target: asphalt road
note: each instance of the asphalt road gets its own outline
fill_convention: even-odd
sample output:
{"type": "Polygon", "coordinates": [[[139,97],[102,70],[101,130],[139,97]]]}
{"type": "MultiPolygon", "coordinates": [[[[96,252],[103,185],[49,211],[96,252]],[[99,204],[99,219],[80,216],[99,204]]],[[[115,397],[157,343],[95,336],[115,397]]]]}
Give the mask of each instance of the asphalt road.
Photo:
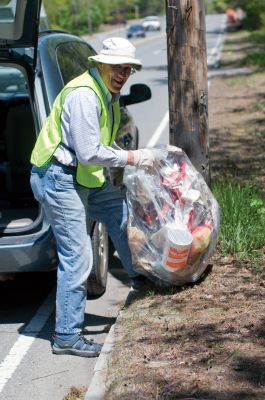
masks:
{"type": "MultiPolygon", "coordinates": [[[[70,356],[56,356],[51,353],[50,342],[54,327],[54,296],[55,274],[40,274],[36,276],[31,274],[17,277],[15,281],[0,283],[0,399],[11,400],[61,400],[69,391],[71,386],[87,387],[91,380],[96,359],[86,359],[70,356]]],[[[146,39],[134,39],[133,41],[137,49],[137,56],[142,60],[144,67],[142,71],[133,75],[127,83],[124,92],[128,92],[131,84],[139,82],[148,84],[152,91],[152,99],[144,103],[128,107],[135,119],[140,131],[140,147],[151,146],[168,143],[168,98],[167,75],[166,36],[164,20],[162,32],[148,32],[146,39]]],[[[104,342],[109,325],[113,323],[120,305],[125,301],[128,291],[126,284],[126,278],[122,270],[118,259],[114,256],[110,261],[110,271],[107,290],[103,297],[97,300],[88,300],[86,312],[86,328],[88,336],[100,342],[104,342]]],[[[224,16],[212,16],[206,18],[207,34],[207,51],[209,68],[214,68],[218,60],[224,34],[224,16]]],[[[125,37],[124,26],[110,33],[96,35],[89,38],[89,42],[96,50],[100,50],[100,43],[105,37],[117,35],[125,37]]]]}
{"type": "MultiPolygon", "coordinates": [[[[87,387],[92,377],[96,359],[87,359],[71,356],[59,356],[51,354],[50,342],[54,329],[54,322],[55,274],[26,274],[11,282],[0,283],[0,357],[1,361],[0,368],[0,399],[11,400],[62,400],[72,386],[79,387],[87,387]]],[[[110,261],[111,265],[106,293],[100,299],[87,301],[85,320],[86,337],[93,338],[100,343],[103,343],[110,327],[114,322],[120,307],[126,298],[129,290],[125,274],[121,268],[119,260],[114,255],[110,261]]]]}

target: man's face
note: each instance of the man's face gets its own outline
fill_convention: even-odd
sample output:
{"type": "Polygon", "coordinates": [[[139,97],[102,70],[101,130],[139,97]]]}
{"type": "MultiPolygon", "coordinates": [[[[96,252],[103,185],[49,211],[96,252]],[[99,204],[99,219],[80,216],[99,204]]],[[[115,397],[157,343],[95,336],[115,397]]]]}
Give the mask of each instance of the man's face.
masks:
{"type": "Polygon", "coordinates": [[[131,65],[129,64],[109,65],[111,64],[99,64],[98,67],[101,77],[107,87],[111,93],[119,93],[131,74],[133,70],[131,65]]]}

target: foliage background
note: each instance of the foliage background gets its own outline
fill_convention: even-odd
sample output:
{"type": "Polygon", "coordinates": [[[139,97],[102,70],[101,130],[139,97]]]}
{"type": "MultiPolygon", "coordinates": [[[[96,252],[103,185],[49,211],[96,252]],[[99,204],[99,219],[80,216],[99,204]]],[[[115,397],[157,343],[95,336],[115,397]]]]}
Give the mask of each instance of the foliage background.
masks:
{"type": "Polygon", "coordinates": [[[225,12],[226,8],[231,8],[236,9],[240,8],[246,13],[246,17],[243,23],[243,27],[250,30],[260,29],[261,28],[265,29],[265,0],[205,0],[206,12],[209,13],[213,13],[218,12],[216,13],[225,12]]]}
{"type": "Polygon", "coordinates": [[[90,15],[93,31],[97,31],[102,23],[124,23],[129,19],[137,18],[142,18],[148,15],[155,15],[164,13],[164,9],[165,5],[164,1],[158,0],[74,0],[44,0],[44,4],[51,29],[61,29],[69,31],[72,33],[81,35],[88,33],[88,10],[90,11],[90,15]]]}
{"type": "MultiPolygon", "coordinates": [[[[56,29],[66,30],[74,34],[83,35],[87,34],[89,30],[89,24],[88,19],[91,23],[92,31],[94,32],[98,31],[101,24],[108,23],[112,24],[119,23],[124,23],[131,19],[143,18],[148,15],[160,15],[165,13],[165,0],[70,0],[43,0],[44,5],[48,16],[49,23],[51,28],[56,29]]],[[[246,13],[246,17],[243,22],[244,28],[252,30],[261,29],[265,29],[265,0],[205,0],[206,13],[222,13],[228,8],[240,8],[246,13]]]]}

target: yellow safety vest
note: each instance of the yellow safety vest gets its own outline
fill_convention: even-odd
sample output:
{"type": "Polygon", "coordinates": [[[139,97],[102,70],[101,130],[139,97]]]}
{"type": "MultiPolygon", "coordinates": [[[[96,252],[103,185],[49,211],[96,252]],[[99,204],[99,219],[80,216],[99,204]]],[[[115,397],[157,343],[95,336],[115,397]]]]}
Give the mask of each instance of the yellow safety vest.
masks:
{"type": "MultiPolygon", "coordinates": [[[[31,156],[31,163],[41,168],[50,161],[56,149],[61,142],[62,138],[61,121],[61,115],[65,99],[68,94],[79,87],[89,87],[95,92],[98,97],[101,108],[100,127],[101,134],[100,141],[103,145],[111,146],[114,142],[120,121],[120,108],[119,101],[113,102],[113,121],[112,128],[106,99],[98,83],[87,71],[71,81],[63,88],[56,98],[49,116],[46,121],[38,137],[31,156]]],[[[102,186],[105,181],[104,172],[104,168],[100,166],[87,165],[83,165],[78,162],[77,167],[76,180],[81,185],[90,188],[97,188],[102,186]]]]}

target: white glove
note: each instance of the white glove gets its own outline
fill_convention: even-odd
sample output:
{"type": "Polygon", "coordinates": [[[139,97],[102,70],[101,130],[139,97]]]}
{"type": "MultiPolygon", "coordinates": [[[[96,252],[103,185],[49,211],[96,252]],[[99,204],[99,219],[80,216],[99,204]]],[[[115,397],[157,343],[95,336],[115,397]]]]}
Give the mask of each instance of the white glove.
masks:
{"type": "Polygon", "coordinates": [[[131,151],[132,155],[133,153],[133,165],[136,166],[149,167],[153,167],[154,161],[155,161],[155,157],[153,151],[149,149],[140,149],[138,150],[131,151]]]}

